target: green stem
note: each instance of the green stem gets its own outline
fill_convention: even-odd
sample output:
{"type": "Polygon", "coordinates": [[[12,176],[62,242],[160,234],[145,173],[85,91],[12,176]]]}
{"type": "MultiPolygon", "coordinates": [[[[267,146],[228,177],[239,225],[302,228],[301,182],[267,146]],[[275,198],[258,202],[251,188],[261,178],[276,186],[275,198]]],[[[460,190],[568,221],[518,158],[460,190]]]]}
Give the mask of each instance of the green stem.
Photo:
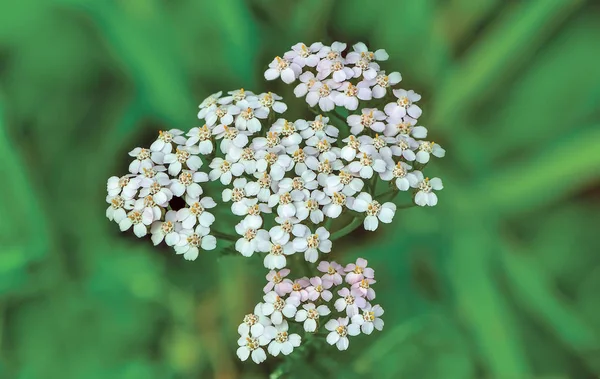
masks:
{"type": "Polygon", "coordinates": [[[334,241],[343,237],[355,230],[362,224],[362,219],[358,217],[356,217],[351,221],[352,222],[341,229],[332,234],[330,238],[331,241],[334,241]]]}
{"type": "Polygon", "coordinates": [[[219,232],[213,229],[212,229],[210,234],[212,234],[217,238],[218,238],[230,241],[235,242],[240,238],[235,236],[234,236],[224,233],[219,232]]]}

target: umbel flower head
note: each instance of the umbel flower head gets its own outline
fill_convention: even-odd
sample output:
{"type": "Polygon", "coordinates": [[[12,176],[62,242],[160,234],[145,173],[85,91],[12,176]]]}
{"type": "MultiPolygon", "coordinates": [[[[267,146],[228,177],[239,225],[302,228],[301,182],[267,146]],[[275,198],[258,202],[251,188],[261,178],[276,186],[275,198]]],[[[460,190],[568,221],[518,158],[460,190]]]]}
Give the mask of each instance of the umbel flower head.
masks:
{"type": "Polygon", "coordinates": [[[421,96],[413,90],[402,88],[402,74],[381,66],[390,58],[384,49],[371,50],[362,42],[350,47],[340,41],[329,45],[318,42],[309,45],[298,43],[272,61],[264,73],[265,80],[279,80],[292,85],[294,94],[305,101],[313,116],[291,121],[284,115],[288,107],[281,96],[271,92],[257,94],[244,89],[214,93],[200,103],[198,114],[199,123],[187,131],[176,129],[160,132],[149,148],[137,147],[130,152],[129,174],[108,178],[106,218],[118,224],[121,231],[131,230],[139,239],[149,235],[153,244],[170,246],[186,260],[193,260],[220,245],[245,257],[260,256],[267,271],[264,298],[240,325],[237,355],[242,360],[265,361],[267,353],[275,356],[291,354],[302,343],[304,335],[327,329],[326,341],[340,350],[348,349],[352,336],[361,333],[368,334],[383,328],[383,309],[374,303],[374,271],[363,258],[344,266],[330,260],[335,253],[335,241],[362,225],[366,231],[374,231],[393,221],[397,212],[410,206],[435,206],[443,186],[441,178],[425,176],[425,167],[446,153],[438,143],[426,140],[429,131],[418,123],[422,113],[421,96]],[[218,219],[213,208],[223,208],[239,219],[233,223],[218,219]],[[222,187],[217,193],[208,191],[209,180],[222,187]]]}

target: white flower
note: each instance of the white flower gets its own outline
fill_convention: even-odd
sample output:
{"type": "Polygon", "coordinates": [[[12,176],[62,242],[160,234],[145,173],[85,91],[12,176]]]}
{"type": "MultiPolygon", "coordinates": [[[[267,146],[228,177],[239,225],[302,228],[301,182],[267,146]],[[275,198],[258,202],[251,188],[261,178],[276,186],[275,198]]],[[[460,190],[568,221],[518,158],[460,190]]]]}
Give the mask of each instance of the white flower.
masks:
{"type": "Polygon", "coordinates": [[[339,130],[335,127],[329,124],[329,118],[322,115],[317,115],[313,121],[297,120],[295,123],[296,128],[304,139],[307,140],[314,136],[316,136],[318,140],[325,138],[330,137],[337,139],[339,134],[339,130]]]}
{"type": "Polygon", "coordinates": [[[315,224],[322,222],[324,218],[324,215],[320,207],[321,206],[329,203],[331,200],[326,194],[318,190],[314,190],[308,199],[304,201],[299,201],[294,204],[295,208],[295,216],[302,221],[308,218],[315,224]]]}
{"type": "MultiPolygon", "coordinates": [[[[141,188],[139,192],[139,197],[146,197],[150,195],[153,197],[153,201],[158,205],[162,207],[166,207],[173,196],[173,192],[168,187],[172,182],[168,175],[162,172],[157,172],[152,178],[146,177],[141,180],[141,188]]],[[[131,186],[126,186],[123,191],[124,192],[124,196],[129,195],[133,196],[135,190],[131,186]]],[[[148,169],[146,172],[151,173],[148,169]]]]}
{"type": "Polygon", "coordinates": [[[297,309],[300,303],[299,299],[296,297],[289,297],[285,300],[275,292],[271,291],[263,296],[265,302],[262,306],[262,311],[265,316],[269,316],[274,325],[279,325],[284,321],[283,317],[292,318],[296,315],[297,309]]]}
{"type": "Polygon", "coordinates": [[[392,169],[387,171],[383,174],[381,176],[383,180],[388,181],[395,179],[394,183],[398,190],[405,191],[414,186],[418,181],[414,174],[409,171],[411,167],[407,164],[403,162],[399,161],[392,169]]]}
{"type": "Polygon", "coordinates": [[[357,87],[362,88],[368,88],[372,87],[372,97],[378,99],[382,98],[386,95],[387,89],[394,85],[398,84],[402,79],[400,72],[393,72],[388,75],[385,74],[385,71],[381,71],[373,80],[365,80],[359,83],[358,83],[357,87]]]}
{"type": "Polygon", "coordinates": [[[149,195],[142,198],[137,199],[134,205],[134,209],[138,210],[144,214],[146,210],[150,210],[152,217],[152,221],[160,220],[161,216],[162,208],[157,205],[154,201],[153,196],[149,195]]]}
{"type": "Polygon", "coordinates": [[[358,258],[356,263],[352,263],[347,265],[344,270],[347,274],[345,280],[348,283],[352,285],[366,278],[369,279],[374,279],[374,269],[367,267],[368,261],[362,258],[358,258]]]}
{"type": "Polygon", "coordinates": [[[200,110],[198,114],[198,118],[201,119],[205,118],[206,115],[209,111],[210,107],[217,104],[219,99],[222,95],[222,91],[213,94],[209,96],[205,99],[202,102],[199,106],[200,110]]]}
{"type": "Polygon", "coordinates": [[[415,196],[415,203],[420,206],[435,206],[438,202],[437,195],[432,191],[438,191],[444,188],[441,179],[437,178],[430,179],[423,176],[422,172],[418,171],[413,172],[417,180],[413,187],[419,189],[415,196]]]}
{"type": "Polygon", "coordinates": [[[268,347],[268,352],[274,356],[278,356],[280,352],[284,355],[288,355],[291,354],[294,348],[300,346],[301,342],[301,337],[297,334],[288,334],[288,323],[284,320],[281,324],[275,326],[277,333],[275,337],[268,347]]]}
{"type": "MultiPolygon", "coordinates": [[[[324,190],[327,195],[332,197],[332,201],[334,204],[337,200],[333,197],[336,192],[340,193],[346,196],[352,196],[356,193],[362,190],[364,186],[363,180],[352,175],[349,171],[345,170],[340,170],[338,175],[329,175],[325,182],[326,186],[324,190]]],[[[340,198],[336,199],[339,200],[343,200],[340,198]]]]}
{"type": "Polygon", "coordinates": [[[318,138],[317,135],[309,138],[306,142],[306,146],[303,150],[308,154],[314,156],[319,155],[320,158],[333,162],[337,160],[341,153],[341,150],[337,147],[333,147],[332,144],[337,139],[325,136],[322,138],[318,138]]]}
{"type": "Polygon", "coordinates": [[[312,333],[316,331],[318,321],[321,316],[325,316],[331,313],[330,309],[325,305],[321,305],[317,307],[313,303],[303,304],[303,309],[298,310],[295,317],[295,321],[299,322],[303,322],[304,331],[312,333]]]}
{"type": "Polygon", "coordinates": [[[296,64],[301,68],[307,66],[312,67],[316,67],[320,60],[319,56],[316,54],[323,48],[323,44],[319,42],[315,42],[308,47],[303,43],[298,43],[292,46],[292,51],[289,51],[284,54],[285,59],[292,62],[296,64]]]}
{"type": "Polygon", "coordinates": [[[357,314],[351,317],[353,323],[360,325],[361,330],[364,334],[368,335],[372,333],[375,328],[380,331],[383,329],[384,323],[380,316],[382,316],[384,312],[383,308],[378,305],[372,307],[369,303],[364,308],[361,314],[357,314]]]}
{"type": "Polygon", "coordinates": [[[277,113],[284,113],[287,109],[287,105],[281,101],[282,97],[276,94],[270,92],[259,95],[255,100],[250,102],[250,106],[255,109],[255,113],[256,111],[269,113],[271,109],[277,113]]]}
{"type": "Polygon", "coordinates": [[[360,58],[354,65],[353,69],[355,78],[358,78],[362,76],[365,80],[371,80],[375,78],[380,70],[379,64],[375,62],[365,58],[360,58]]]}
{"type": "Polygon", "coordinates": [[[389,57],[388,53],[384,49],[380,49],[373,52],[369,51],[367,46],[364,43],[360,42],[352,46],[354,51],[348,53],[346,57],[348,63],[355,64],[361,59],[365,59],[369,61],[386,61],[389,57]]]}
{"type": "Polygon", "coordinates": [[[272,326],[265,326],[262,331],[241,336],[238,340],[239,347],[236,352],[241,361],[247,360],[250,355],[255,363],[260,364],[266,360],[266,354],[261,346],[266,346],[272,341],[276,334],[276,329],[272,326]]]}
{"type": "Polygon", "coordinates": [[[381,173],[379,174],[386,172],[387,164],[383,158],[378,154],[370,155],[366,153],[363,153],[359,160],[351,162],[347,167],[350,172],[354,174],[360,175],[361,178],[368,179],[372,177],[374,172],[381,173]]]}
{"type": "Polygon", "coordinates": [[[236,211],[242,213],[241,215],[245,215],[244,219],[247,223],[253,227],[257,228],[262,226],[263,221],[262,216],[263,213],[272,213],[272,209],[266,204],[261,202],[259,204],[258,199],[254,198],[252,199],[245,199],[243,202],[244,209],[240,206],[236,211]]]}
{"type": "Polygon", "coordinates": [[[345,160],[350,162],[354,160],[359,150],[361,145],[360,141],[357,137],[353,135],[349,135],[349,136],[341,141],[346,142],[346,146],[343,147],[340,152],[340,157],[345,160]]]}
{"type": "Polygon", "coordinates": [[[334,306],[338,312],[342,312],[345,310],[348,317],[352,317],[358,315],[358,311],[366,306],[367,303],[364,297],[357,297],[353,296],[348,288],[343,288],[337,292],[340,297],[335,301],[334,306]]]}
{"type": "Polygon", "coordinates": [[[196,155],[191,154],[189,150],[183,147],[179,148],[178,146],[175,153],[169,153],[164,156],[164,163],[169,164],[168,169],[168,173],[172,176],[177,176],[181,171],[184,164],[190,171],[197,171],[203,164],[201,159],[196,155]]]}
{"type": "Polygon", "coordinates": [[[416,161],[423,164],[427,163],[430,159],[430,155],[434,155],[436,157],[440,158],[445,156],[445,151],[440,145],[433,142],[421,141],[419,146],[419,150],[416,155],[416,161]]]}
{"type": "Polygon", "coordinates": [[[358,107],[359,99],[367,101],[372,99],[371,89],[368,87],[358,87],[349,82],[344,82],[340,88],[339,88],[334,100],[337,106],[342,106],[349,110],[356,110],[358,107]]]}
{"type": "Polygon", "coordinates": [[[224,125],[217,125],[212,131],[217,139],[222,139],[220,146],[220,151],[224,154],[228,154],[231,149],[236,149],[241,151],[248,143],[248,136],[249,132],[243,132],[239,131],[234,127],[228,127],[224,125]]]}
{"type": "MultiPolygon", "coordinates": [[[[141,179],[137,178],[136,175],[128,174],[120,177],[114,176],[110,177],[107,182],[107,191],[109,196],[115,196],[120,194],[126,187],[130,187],[130,193],[135,193],[140,185],[141,179]]],[[[133,195],[128,197],[130,198],[134,196],[133,195]]]]}
{"type": "Polygon", "coordinates": [[[305,260],[312,263],[317,262],[319,251],[323,253],[329,253],[332,247],[332,243],[329,239],[330,233],[323,227],[319,227],[314,234],[311,234],[309,229],[305,226],[304,231],[304,235],[293,240],[293,244],[296,251],[305,253],[305,260]]]}
{"type": "Polygon", "coordinates": [[[291,170],[294,166],[294,162],[291,157],[286,154],[281,150],[279,154],[272,151],[261,150],[256,153],[257,163],[257,171],[261,173],[268,171],[272,180],[278,181],[282,179],[287,171],[291,170]]]}
{"type": "Polygon", "coordinates": [[[396,138],[395,144],[390,147],[393,156],[399,156],[403,157],[406,161],[413,161],[416,159],[416,155],[414,151],[419,145],[417,141],[410,137],[405,135],[397,135],[396,138]]]}
{"type": "Polygon", "coordinates": [[[365,278],[360,281],[353,284],[351,288],[351,294],[356,297],[363,297],[369,300],[373,300],[375,297],[375,291],[371,287],[372,284],[376,283],[376,280],[365,278]]]}
{"type": "Polygon", "coordinates": [[[214,236],[208,235],[209,229],[198,224],[195,229],[183,229],[180,233],[180,241],[176,244],[174,248],[177,254],[183,254],[186,260],[194,260],[198,257],[200,247],[204,250],[212,250],[216,248],[216,239],[214,236]]]}
{"type": "Polygon", "coordinates": [[[210,197],[205,197],[197,201],[192,201],[188,202],[188,207],[182,208],[177,211],[177,221],[180,221],[184,229],[192,229],[197,223],[202,226],[207,228],[211,226],[215,220],[215,218],[213,214],[205,210],[216,207],[216,202],[210,197]]]}
{"type": "Polygon", "coordinates": [[[237,177],[241,176],[244,172],[244,167],[242,164],[237,162],[233,163],[230,161],[218,157],[213,159],[209,166],[212,169],[208,176],[212,181],[219,179],[223,185],[230,185],[233,176],[237,177]]]}
{"type": "Polygon", "coordinates": [[[341,54],[346,48],[346,43],[335,42],[330,46],[323,46],[320,50],[318,54],[319,57],[329,60],[335,60],[341,58],[341,54]]]}
{"type": "Polygon", "coordinates": [[[341,85],[331,80],[326,81],[328,82],[316,82],[311,88],[306,98],[306,102],[312,107],[314,107],[318,104],[321,110],[325,112],[332,111],[335,107],[334,99],[337,94],[336,88],[337,88],[341,85]]]}
{"type": "Polygon", "coordinates": [[[133,210],[128,213],[126,217],[122,219],[119,223],[119,227],[122,232],[127,230],[133,226],[134,234],[139,238],[144,237],[147,233],[147,226],[153,222],[153,212],[147,208],[142,212],[138,210],[133,210]]]}
{"type": "Polygon", "coordinates": [[[301,175],[293,178],[283,178],[279,183],[279,192],[290,192],[291,196],[294,201],[302,201],[307,199],[310,195],[311,191],[317,189],[319,185],[316,179],[317,178],[317,174],[310,170],[307,170],[301,173],[301,175]]]}
{"type": "Polygon", "coordinates": [[[371,195],[365,192],[361,192],[354,200],[352,209],[358,212],[366,212],[367,216],[364,221],[364,227],[366,230],[373,231],[377,229],[380,221],[384,223],[391,223],[396,210],[396,206],[393,202],[388,202],[381,204],[376,200],[372,199],[371,195]]]}
{"type": "Polygon", "coordinates": [[[318,264],[317,269],[324,274],[322,278],[324,282],[329,282],[334,285],[338,285],[342,283],[342,278],[341,274],[344,274],[343,268],[341,265],[333,261],[331,263],[326,261],[322,261],[318,264]]]}
{"type": "Polygon", "coordinates": [[[290,218],[295,216],[297,212],[297,208],[294,201],[301,201],[305,197],[301,192],[297,192],[293,195],[288,192],[283,191],[281,192],[270,196],[268,202],[268,206],[272,208],[277,206],[277,213],[280,217],[285,218],[290,218]]]}
{"type": "Polygon", "coordinates": [[[327,217],[335,219],[340,216],[341,212],[343,211],[343,207],[347,205],[347,197],[345,194],[338,192],[333,192],[331,195],[331,203],[327,204],[323,207],[323,212],[327,217]]]}
{"type": "Polygon", "coordinates": [[[341,83],[354,77],[354,71],[350,67],[346,67],[344,59],[340,58],[336,58],[338,59],[330,60],[326,59],[321,61],[317,66],[317,79],[322,80],[328,78],[331,74],[334,82],[341,83]]]}
{"type": "Polygon", "coordinates": [[[127,217],[127,210],[133,209],[135,200],[131,199],[126,200],[122,196],[118,195],[112,196],[108,195],[106,199],[110,205],[106,211],[106,217],[111,221],[116,221],[114,222],[119,223],[127,217]]]}
{"type": "Polygon", "coordinates": [[[135,160],[130,163],[129,168],[130,173],[137,174],[143,172],[143,169],[151,169],[155,164],[162,164],[163,162],[164,154],[161,152],[152,151],[148,149],[138,147],[129,152],[129,155],[136,158],[135,160]]]}
{"type": "Polygon", "coordinates": [[[254,174],[256,178],[260,189],[257,195],[258,200],[262,202],[267,202],[269,198],[274,192],[272,186],[274,184],[272,179],[270,175],[265,172],[258,172],[254,174]]]}
{"type": "Polygon", "coordinates": [[[302,71],[301,67],[296,63],[292,62],[287,59],[279,57],[276,57],[269,65],[269,69],[265,70],[264,76],[266,80],[274,80],[280,77],[284,83],[289,84],[293,82],[300,75],[302,71]]]}
{"type": "Polygon", "coordinates": [[[244,200],[249,196],[255,196],[259,190],[259,185],[255,182],[250,182],[245,178],[236,178],[233,182],[233,189],[227,188],[222,191],[222,198],[224,202],[233,201],[232,208],[232,212],[240,217],[248,213],[248,206],[252,206],[254,204],[247,204],[244,200]]]}
{"type": "Polygon", "coordinates": [[[197,183],[200,183],[208,181],[208,175],[203,172],[194,172],[186,170],[181,173],[177,179],[172,179],[170,189],[172,193],[176,196],[181,197],[184,193],[191,199],[198,199],[203,192],[202,187],[197,183]]]}
{"type": "Polygon", "coordinates": [[[364,135],[359,136],[358,139],[360,142],[359,150],[370,155],[379,154],[385,159],[391,160],[393,154],[391,148],[387,146],[390,143],[394,143],[396,138],[390,137],[383,137],[378,135],[380,134],[375,134],[375,137],[364,135]]]}
{"type": "Polygon", "coordinates": [[[179,242],[180,236],[177,230],[179,226],[177,222],[177,216],[176,211],[171,210],[166,213],[164,221],[160,221],[154,222],[151,226],[151,231],[152,235],[151,239],[154,245],[158,245],[164,240],[168,246],[173,246],[179,242]]]}
{"type": "Polygon", "coordinates": [[[260,245],[269,244],[270,240],[269,234],[266,230],[253,228],[247,221],[243,220],[235,226],[236,234],[243,236],[235,242],[235,250],[239,252],[244,256],[249,257],[253,255],[255,251],[260,251],[260,245]]]}
{"type": "Polygon", "coordinates": [[[346,317],[344,318],[332,319],[325,324],[325,328],[330,331],[326,339],[330,345],[335,345],[341,351],[345,350],[349,347],[349,342],[348,335],[353,336],[360,334],[360,325],[353,323],[348,326],[348,318],[346,317]]]}
{"type": "Polygon", "coordinates": [[[309,279],[311,284],[307,289],[308,295],[308,299],[312,301],[316,301],[320,298],[327,302],[331,300],[333,296],[331,292],[328,289],[332,287],[333,283],[328,281],[324,281],[319,277],[314,277],[309,279]]]}
{"type": "Polygon", "coordinates": [[[302,235],[304,232],[303,224],[299,224],[300,220],[295,217],[288,218],[276,217],[275,221],[279,224],[269,229],[269,234],[271,238],[274,242],[281,243],[287,243],[290,239],[292,234],[296,236],[302,235]]]}
{"type": "Polygon", "coordinates": [[[294,296],[298,298],[301,302],[305,302],[308,298],[308,293],[306,289],[310,284],[310,283],[307,277],[305,277],[298,279],[294,280],[292,287],[292,291],[289,296],[294,296]]]}
{"type": "MultiPolygon", "coordinates": [[[[252,133],[257,132],[261,130],[261,123],[258,119],[266,119],[269,113],[267,109],[263,107],[252,109],[251,104],[248,100],[243,100],[237,103],[241,110],[240,114],[236,117],[235,126],[240,130],[247,130],[252,133]]],[[[255,99],[249,99],[253,101],[255,99]]]]}
{"type": "Polygon", "coordinates": [[[351,115],[347,117],[347,122],[351,129],[351,133],[355,135],[362,133],[365,128],[370,129],[378,133],[384,132],[385,128],[385,124],[381,121],[386,119],[385,113],[373,108],[362,108],[362,115],[351,115]]]}
{"type": "Polygon", "coordinates": [[[411,90],[407,91],[402,89],[398,89],[393,91],[394,96],[395,95],[398,100],[395,102],[387,104],[384,108],[385,113],[396,118],[400,118],[407,115],[417,120],[421,116],[422,112],[419,106],[414,103],[421,99],[420,95],[411,90]]]}
{"type": "Polygon", "coordinates": [[[242,88],[238,90],[229,91],[228,94],[230,96],[225,96],[217,101],[221,104],[227,104],[236,103],[238,102],[246,99],[246,97],[250,97],[255,96],[253,92],[251,91],[247,91],[242,88]]]}
{"type": "Polygon", "coordinates": [[[172,143],[175,143],[177,145],[182,145],[186,143],[186,139],[183,135],[183,131],[176,129],[172,129],[168,131],[159,131],[159,135],[157,139],[150,145],[150,150],[154,152],[160,152],[164,154],[170,153],[172,150],[172,143]]]}
{"type": "Polygon", "coordinates": [[[289,294],[292,290],[293,282],[285,277],[289,275],[290,271],[289,269],[282,269],[284,270],[276,271],[272,270],[265,276],[268,282],[263,289],[264,293],[267,293],[274,290],[277,295],[282,296],[289,294]]]}
{"type": "Polygon", "coordinates": [[[285,147],[293,150],[297,149],[299,145],[302,141],[302,136],[296,131],[296,127],[295,123],[286,120],[282,118],[280,118],[272,125],[270,130],[282,136],[281,141],[281,145],[285,147]]]}
{"type": "Polygon", "coordinates": [[[314,73],[308,71],[303,73],[299,76],[300,82],[294,89],[294,93],[297,98],[302,97],[306,95],[312,88],[315,84],[320,82],[315,78],[314,73]]]}
{"type": "Polygon", "coordinates": [[[259,335],[263,334],[265,327],[271,326],[270,318],[266,317],[262,312],[262,303],[260,303],[255,306],[253,313],[245,315],[242,323],[238,327],[238,332],[241,336],[245,336],[251,333],[254,335],[259,335]]]}
{"type": "Polygon", "coordinates": [[[287,242],[263,241],[259,241],[259,249],[264,252],[268,252],[263,261],[264,267],[271,270],[276,269],[283,269],[286,265],[286,259],[285,255],[290,255],[296,253],[291,242],[287,242]]]}
{"type": "Polygon", "coordinates": [[[212,133],[206,124],[201,127],[194,127],[187,133],[188,139],[185,145],[189,147],[198,145],[198,152],[204,155],[212,153],[213,149],[212,137],[212,133]]]}
{"type": "Polygon", "coordinates": [[[228,125],[232,124],[234,118],[233,116],[240,114],[240,109],[234,105],[215,104],[208,109],[204,118],[206,122],[206,125],[210,128],[214,126],[218,121],[218,124],[228,125]]]}
{"type": "Polygon", "coordinates": [[[427,129],[422,126],[413,126],[416,124],[417,120],[407,116],[400,118],[388,117],[387,121],[388,123],[386,126],[384,133],[385,136],[395,136],[399,134],[412,137],[421,139],[427,137],[427,129]]]}

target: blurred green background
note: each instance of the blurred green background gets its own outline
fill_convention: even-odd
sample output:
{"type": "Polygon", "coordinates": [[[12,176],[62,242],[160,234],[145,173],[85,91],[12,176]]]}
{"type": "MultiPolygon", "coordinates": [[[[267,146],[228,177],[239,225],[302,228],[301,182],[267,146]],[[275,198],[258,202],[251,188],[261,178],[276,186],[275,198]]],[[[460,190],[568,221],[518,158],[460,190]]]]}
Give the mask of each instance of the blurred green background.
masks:
{"type": "MultiPolygon", "coordinates": [[[[540,0],[535,1],[469,0],[370,1],[358,0],[96,0],[24,0],[1,2],[0,15],[0,377],[9,379],[265,378],[280,363],[276,359],[260,366],[235,358],[237,324],[258,300],[265,272],[259,261],[206,253],[193,263],[124,233],[104,218],[106,178],[126,172],[129,149],[150,143],[159,129],[196,127],[197,103],[213,92],[243,87],[257,91],[272,90],[285,96],[292,109],[302,105],[281,82],[264,82],[261,76],[268,62],[297,42],[364,41],[391,54],[386,68],[403,73],[403,86],[423,94],[421,123],[430,129],[430,136],[446,148],[447,157],[432,164],[428,171],[445,179],[437,208],[411,209],[398,213],[394,225],[372,234],[357,233],[335,244],[336,259],[346,261],[365,255],[378,274],[378,301],[386,310],[384,332],[353,340],[346,355],[326,349],[305,365],[298,361],[291,378],[600,378],[600,259],[598,238],[600,189],[600,3],[596,1],[540,0]]],[[[292,110],[289,117],[306,115],[292,110]]]]}

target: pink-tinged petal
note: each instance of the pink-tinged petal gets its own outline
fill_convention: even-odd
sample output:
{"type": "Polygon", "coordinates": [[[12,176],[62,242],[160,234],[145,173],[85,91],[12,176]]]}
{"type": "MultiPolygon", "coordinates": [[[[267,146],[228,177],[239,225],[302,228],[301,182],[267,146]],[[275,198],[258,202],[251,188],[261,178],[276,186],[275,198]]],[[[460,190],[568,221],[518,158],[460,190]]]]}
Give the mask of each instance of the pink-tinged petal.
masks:
{"type": "Polygon", "coordinates": [[[289,84],[295,81],[296,77],[295,73],[294,72],[291,68],[288,67],[281,72],[281,78],[284,83],[289,84]]]}
{"type": "Polygon", "coordinates": [[[360,327],[360,328],[364,334],[368,335],[371,334],[374,328],[374,326],[372,322],[364,322],[360,327]]]}
{"type": "Polygon", "coordinates": [[[357,324],[353,324],[355,323],[348,325],[348,334],[352,336],[356,336],[356,335],[360,334],[360,326],[357,324]]]}
{"type": "Polygon", "coordinates": [[[275,69],[271,68],[270,68],[265,71],[264,76],[266,80],[274,80],[278,78],[279,76],[279,71],[275,69]]]}

